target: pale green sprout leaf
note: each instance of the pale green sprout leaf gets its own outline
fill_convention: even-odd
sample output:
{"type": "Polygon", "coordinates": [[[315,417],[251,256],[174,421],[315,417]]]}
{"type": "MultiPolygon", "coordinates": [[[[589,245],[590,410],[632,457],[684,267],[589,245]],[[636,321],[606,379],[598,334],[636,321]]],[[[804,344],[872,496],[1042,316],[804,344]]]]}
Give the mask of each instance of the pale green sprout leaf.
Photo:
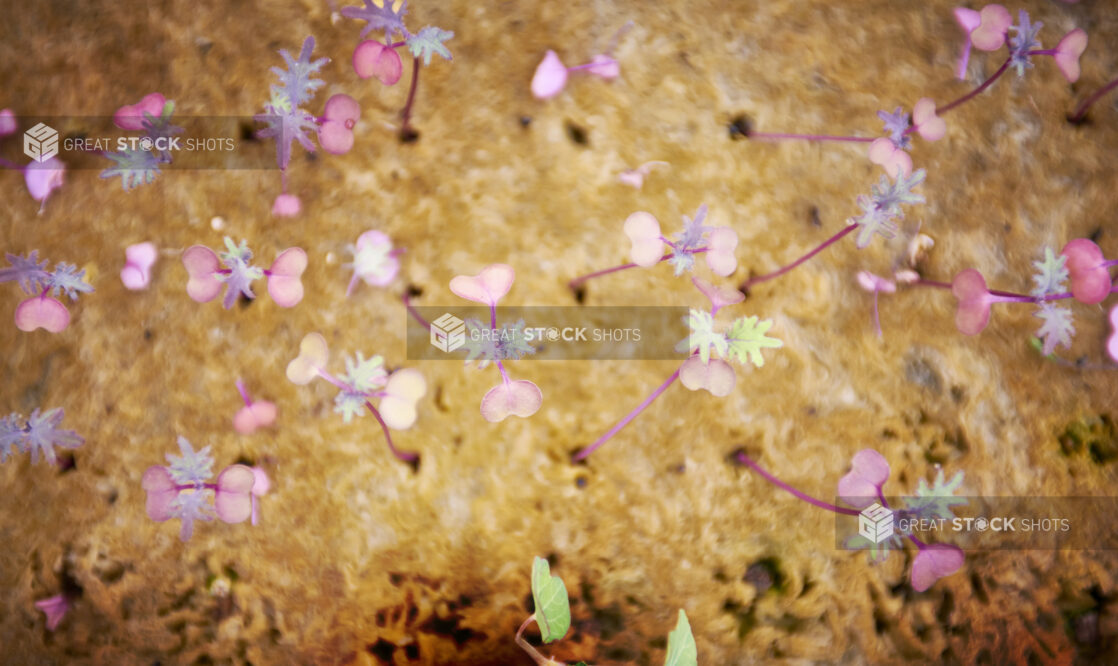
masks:
{"type": "Polygon", "coordinates": [[[683,609],[679,609],[676,629],[669,633],[667,652],[665,660],[665,666],[697,666],[697,648],[688,619],[683,609]]]}
{"type": "Polygon", "coordinates": [[[726,336],[728,344],[728,358],[743,364],[750,362],[759,367],[764,366],[764,359],[761,353],[762,348],[779,348],[783,346],[783,342],[775,338],[766,337],[765,333],[773,326],[772,320],[759,320],[757,316],[748,316],[735,320],[726,336]]]}
{"type": "Polygon", "coordinates": [[[453,31],[445,31],[433,26],[427,26],[420,30],[418,34],[410,35],[406,38],[406,44],[413,57],[423,60],[425,66],[430,65],[431,55],[436,53],[448,60],[452,59],[451,53],[443,43],[455,36],[453,31]]]}
{"type": "Polygon", "coordinates": [[[551,575],[547,560],[535,556],[533,563],[531,582],[536,622],[540,629],[542,640],[546,643],[561,639],[569,631],[571,620],[569,602],[566,588],[560,577],[551,575]]]}
{"type": "Polygon", "coordinates": [[[687,351],[693,355],[697,350],[703,363],[709,363],[712,348],[721,358],[726,356],[728,346],[726,336],[714,331],[714,323],[712,315],[708,312],[692,308],[688,317],[684,319],[690,330],[690,335],[676,346],[676,351],[687,351]]]}

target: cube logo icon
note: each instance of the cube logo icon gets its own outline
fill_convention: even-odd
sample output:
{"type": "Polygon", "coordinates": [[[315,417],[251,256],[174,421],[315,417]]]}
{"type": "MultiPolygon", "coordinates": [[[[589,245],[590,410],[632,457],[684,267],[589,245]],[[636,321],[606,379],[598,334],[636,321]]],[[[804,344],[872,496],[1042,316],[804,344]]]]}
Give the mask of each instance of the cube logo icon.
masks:
{"type": "Polygon", "coordinates": [[[24,133],[24,154],[34,160],[41,163],[58,154],[59,141],[58,132],[52,128],[40,122],[24,133]]]}
{"type": "Polygon", "coordinates": [[[465,326],[462,320],[449,313],[444,313],[443,315],[431,322],[430,333],[430,342],[432,346],[446,353],[452,352],[463,346],[465,342],[465,326]]]}
{"type": "Polygon", "coordinates": [[[893,536],[894,532],[894,519],[892,511],[876,502],[859,513],[859,534],[875,544],[879,544],[893,536]]]}

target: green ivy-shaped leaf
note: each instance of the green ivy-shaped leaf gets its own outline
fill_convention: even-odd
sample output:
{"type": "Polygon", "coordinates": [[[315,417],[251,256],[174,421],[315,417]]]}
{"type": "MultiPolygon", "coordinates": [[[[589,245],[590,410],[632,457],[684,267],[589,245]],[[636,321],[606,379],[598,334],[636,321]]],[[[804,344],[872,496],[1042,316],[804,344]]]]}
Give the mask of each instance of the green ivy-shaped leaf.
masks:
{"type": "Polygon", "coordinates": [[[542,640],[546,643],[561,639],[569,629],[571,620],[568,596],[564,582],[557,576],[551,576],[547,560],[539,557],[534,557],[531,581],[535,610],[535,620],[540,629],[542,640]]]}
{"type": "Polygon", "coordinates": [[[665,666],[697,666],[697,647],[686,615],[683,609],[680,608],[676,628],[669,634],[665,666]]]}

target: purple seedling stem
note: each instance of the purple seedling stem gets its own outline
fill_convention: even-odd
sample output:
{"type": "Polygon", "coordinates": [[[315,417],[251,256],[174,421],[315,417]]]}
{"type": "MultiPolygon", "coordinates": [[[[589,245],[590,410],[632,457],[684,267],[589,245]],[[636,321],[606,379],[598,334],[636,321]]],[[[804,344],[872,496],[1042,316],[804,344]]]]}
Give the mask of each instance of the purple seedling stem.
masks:
{"type": "Polygon", "coordinates": [[[1083,120],[1090,106],[1110,92],[1118,88],[1118,78],[1115,78],[1084,100],[1069,118],[1070,122],[1079,122],[1083,120]]]}
{"type": "Polygon", "coordinates": [[[673,383],[679,378],[681,368],[677,368],[667,380],[657,388],[641,403],[633,410],[595,442],[579,451],[573,458],[574,462],[582,461],[615,435],[646,409],[673,383]]]}
{"type": "Polygon", "coordinates": [[[746,291],[751,287],[757,284],[771,280],[793,270],[858,228],[857,225],[852,224],[847,226],[839,232],[812,250],[795,261],[773,272],[749,278],[739,286],[739,290],[746,291]]]}

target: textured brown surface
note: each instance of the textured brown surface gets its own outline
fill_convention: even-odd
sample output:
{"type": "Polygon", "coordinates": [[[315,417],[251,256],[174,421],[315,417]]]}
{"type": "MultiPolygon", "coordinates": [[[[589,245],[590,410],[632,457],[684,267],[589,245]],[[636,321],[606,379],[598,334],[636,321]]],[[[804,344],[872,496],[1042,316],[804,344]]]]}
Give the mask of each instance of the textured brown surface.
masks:
{"type": "MultiPolygon", "coordinates": [[[[904,237],[859,251],[847,240],[786,278],[757,288],[739,311],[772,318],[784,345],[722,400],[672,387],[651,410],[578,468],[567,463],[568,452],[597,438],[673,370],[670,362],[521,362],[514,373],[541,386],[545,405],[532,419],[486,424],[477,405],[496,376],[447,363],[420,364],[432,390],[397,445],[423,453],[418,474],[391,458],[372,419],[346,425],[333,415],[329,386],[293,387],[282,372],[305,332],[322,331],[334,352],[382,353],[392,365],[404,363],[402,290],[409,283],[423,289],[421,304],[456,303],[447,281],[500,260],[518,271],[508,304],[573,304],[567,279],[627,260],[621,222],[632,210],[649,210],[669,229],[705,201],[715,224],[732,225],[740,235],[738,280],[789,261],[837,231],[879,174],[858,147],[732,142],[726,126],[741,113],[763,130],[877,134],[875,113],[929,95],[943,103],[973,86],[951,79],[960,39],[947,2],[414,2],[409,25],[452,29],[454,61],[423,70],[415,121],[421,140],[403,146],[390,128],[407,89],[358,81],[348,64],[360,25],[334,15],[326,3],[68,3],[43,0],[9,5],[0,32],[0,104],[23,114],[105,114],[156,89],[178,102],[178,115],[248,115],[263,106],[278,47],[295,50],[308,33],[331,58],[315,109],[334,91],[353,94],[364,107],[354,152],[313,162],[297,151],[290,177],[306,213],[292,222],[267,215],[279,181],[274,172],[173,172],[129,195],[90,171],[72,172],[40,217],[15,173],[0,178],[0,246],[86,265],[98,291],[74,305],[72,327],[55,336],[1,326],[0,412],[59,406],[87,440],[68,474],[18,458],[0,467],[0,660],[13,663],[377,663],[376,651],[401,663],[526,664],[512,638],[526,611],[530,557],[548,554],[571,591],[575,630],[553,650],[564,661],[659,663],[678,607],[687,609],[704,665],[787,658],[826,662],[995,661],[1046,663],[1115,659],[1118,592],[1114,553],[1000,552],[969,554],[964,570],[918,595],[907,586],[912,550],[877,566],[833,547],[833,519],[726,461],[742,445],[767,468],[810,493],[827,498],[857,449],[876,447],[893,465],[889,492],[904,493],[935,469],[965,470],[968,495],[1113,495],[1115,465],[1092,462],[1089,441],[1066,455],[1059,441],[1069,426],[1094,427],[1096,446],[1114,446],[1115,374],[1077,371],[1040,361],[1026,343],[1037,323],[1027,308],[996,308],[990,328],[974,339],[955,333],[950,295],[925,289],[881,298],[884,343],[870,328],[870,299],[853,281],[859,268],[886,274],[904,253],[904,237]],[[265,258],[292,244],[308,250],[307,299],[288,312],[266,299],[228,312],[187,299],[184,271],[173,252],[160,260],[150,292],[126,293],[117,278],[126,244],[150,239],[166,250],[220,242],[213,216],[265,258]],[[184,546],[174,524],[154,524],[145,517],[140,474],[172,451],[178,434],[212,448],[219,467],[243,458],[262,464],[274,479],[258,528],[204,523],[184,546]],[[577,76],[559,98],[541,104],[527,93],[533,69],[548,46],[571,65],[591,57],[628,19],[636,23],[617,49],[623,76],[612,84],[577,76]],[[389,290],[362,288],[345,300],[344,246],[369,227],[384,230],[406,251],[401,276],[389,290]],[[281,409],[276,430],[243,438],[231,430],[237,376],[281,409]],[[57,632],[48,633],[33,600],[58,593],[64,571],[84,592],[57,632]],[[616,182],[620,170],[653,159],[669,161],[639,192],[616,182]],[[757,574],[765,562],[778,570],[780,584],[765,592],[757,574]],[[569,140],[568,124],[584,129],[587,146],[569,140]]],[[[1077,129],[1063,120],[1078,99],[1118,73],[1118,16],[1103,2],[1026,2],[1047,47],[1076,25],[1091,34],[1080,83],[1069,86],[1046,57],[1022,81],[1010,76],[948,117],[948,136],[934,145],[917,140],[913,160],[928,170],[927,205],[912,209],[905,226],[936,238],[925,275],[938,280],[975,265],[995,287],[1023,290],[1040,249],[1100,230],[1099,244],[1114,257],[1118,115],[1113,94],[1077,129]]],[[[703,304],[694,289],[663,266],[591,282],[589,304],[703,304]]],[[[1070,355],[1102,360],[1103,309],[1075,306],[1079,332],[1070,355]]],[[[974,54],[972,77],[994,71],[1002,55],[974,54]]],[[[3,284],[0,312],[11,313],[21,296],[3,284]]]]}

